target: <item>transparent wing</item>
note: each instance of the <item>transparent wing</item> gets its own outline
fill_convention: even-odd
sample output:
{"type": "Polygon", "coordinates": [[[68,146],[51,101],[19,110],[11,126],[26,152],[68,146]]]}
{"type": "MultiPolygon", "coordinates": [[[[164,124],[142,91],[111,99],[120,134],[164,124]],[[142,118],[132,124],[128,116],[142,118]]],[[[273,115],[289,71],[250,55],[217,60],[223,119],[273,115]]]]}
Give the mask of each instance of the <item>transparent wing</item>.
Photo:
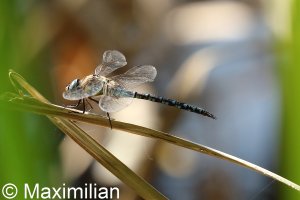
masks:
{"type": "Polygon", "coordinates": [[[106,76],[111,73],[117,69],[126,65],[127,64],[125,56],[120,52],[115,50],[109,50],[104,52],[103,57],[102,64],[98,66],[95,70],[95,74],[97,75],[106,76]]]}
{"type": "Polygon", "coordinates": [[[132,68],[123,74],[115,76],[111,78],[113,80],[119,84],[123,87],[127,89],[132,89],[139,86],[140,85],[147,82],[152,82],[155,78],[157,74],[156,68],[154,66],[148,65],[145,65],[141,66],[137,66],[132,68]]]}
{"type": "Polygon", "coordinates": [[[131,103],[133,99],[131,98],[119,98],[108,96],[103,96],[100,98],[99,105],[100,107],[103,111],[108,112],[116,112],[121,110],[126,107],[131,103]]]}

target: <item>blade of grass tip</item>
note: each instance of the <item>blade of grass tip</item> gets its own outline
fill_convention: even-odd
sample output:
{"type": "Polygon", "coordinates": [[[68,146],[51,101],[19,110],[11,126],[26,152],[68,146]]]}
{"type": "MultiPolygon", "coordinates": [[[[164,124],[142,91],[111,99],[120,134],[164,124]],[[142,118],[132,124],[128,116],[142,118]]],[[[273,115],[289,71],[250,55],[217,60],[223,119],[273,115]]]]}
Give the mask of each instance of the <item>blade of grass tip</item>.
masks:
{"type": "MultiPolygon", "coordinates": [[[[269,177],[299,191],[300,190],[300,186],[274,173],[256,165],[249,162],[225,153],[203,145],[191,142],[187,140],[159,131],[143,127],[136,125],[123,122],[116,121],[112,121],[114,129],[120,130],[139,135],[153,138],[162,140],[169,143],[186,148],[199,152],[231,162],[250,169],[269,177]]],[[[22,99],[18,99],[13,95],[7,95],[7,101],[10,97],[13,98],[12,103],[17,106],[22,104],[24,108],[31,112],[34,112],[38,114],[44,114],[56,116],[65,117],[71,119],[103,126],[110,127],[107,119],[98,115],[91,114],[87,114],[83,115],[79,113],[70,112],[70,110],[57,105],[42,103],[35,99],[29,97],[25,97],[22,99]]]]}
{"type": "Polygon", "coordinates": [[[47,103],[51,103],[45,98],[36,90],[19,74],[15,72],[11,69],[9,71],[9,78],[12,84],[20,95],[23,95],[22,90],[21,88],[24,88],[28,93],[37,99],[41,101],[47,103]],[[20,88],[19,86],[18,88],[18,85],[22,87],[20,88]]]}
{"type": "MultiPolygon", "coordinates": [[[[142,178],[136,174],[107,150],[82,130],[73,123],[66,119],[63,119],[58,116],[57,117],[47,116],[57,127],[70,137],[107,169],[127,185],[133,189],[138,194],[145,199],[168,199],[160,193],[152,186],[148,183],[142,178]]],[[[26,81],[23,77],[10,69],[9,76],[12,82],[16,82],[30,94],[37,99],[45,103],[50,102],[45,98],[28,83],[26,81]]]]}

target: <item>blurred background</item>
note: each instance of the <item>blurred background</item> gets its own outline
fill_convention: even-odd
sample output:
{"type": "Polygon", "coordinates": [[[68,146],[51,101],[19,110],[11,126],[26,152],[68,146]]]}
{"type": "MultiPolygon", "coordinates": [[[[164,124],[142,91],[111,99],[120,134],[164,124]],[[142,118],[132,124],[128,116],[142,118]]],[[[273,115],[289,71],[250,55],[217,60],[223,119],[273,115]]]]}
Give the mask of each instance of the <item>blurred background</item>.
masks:
{"type": "MultiPolygon", "coordinates": [[[[101,61],[103,52],[109,49],[119,50],[127,57],[128,65],[117,72],[122,73],[134,65],[150,64],[156,66],[158,75],[154,83],[136,89],[139,91],[172,98],[205,108],[219,118],[215,120],[155,103],[136,100],[128,107],[120,112],[111,114],[111,118],[167,132],[192,141],[212,147],[259,165],[300,184],[300,159],[299,154],[300,128],[299,124],[300,116],[300,39],[300,2],[296,0],[247,0],[225,1],[153,0],[112,1],[96,0],[64,0],[42,1],[2,0],[0,4],[0,92],[13,91],[8,78],[8,69],[13,69],[22,75],[50,101],[59,105],[75,104],[62,99],[62,93],[65,87],[71,80],[91,74],[101,61]]],[[[92,125],[81,123],[80,127],[90,134],[134,171],[147,180],[170,199],[187,200],[208,199],[300,199],[299,193],[264,176],[227,162],[155,140],[92,125]]],[[[134,192],[102,167],[90,156],[69,138],[64,136],[46,117],[5,109],[0,112],[0,186],[9,182],[17,184],[30,183],[39,183],[45,186],[61,186],[63,182],[73,186],[82,186],[86,183],[96,183],[102,186],[117,186],[122,188],[121,199],[139,199],[134,192]]],[[[92,112],[103,114],[95,104],[92,112]]]]}

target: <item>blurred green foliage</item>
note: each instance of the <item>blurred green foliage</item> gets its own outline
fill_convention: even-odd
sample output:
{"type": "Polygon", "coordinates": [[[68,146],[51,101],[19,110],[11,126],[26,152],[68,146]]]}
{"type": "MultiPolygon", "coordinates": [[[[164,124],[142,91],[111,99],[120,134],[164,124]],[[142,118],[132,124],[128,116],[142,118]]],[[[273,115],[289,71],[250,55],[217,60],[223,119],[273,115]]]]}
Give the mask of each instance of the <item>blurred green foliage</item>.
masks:
{"type": "MultiPolygon", "coordinates": [[[[0,116],[0,187],[9,182],[19,185],[26,183],[37,183],[50,185],[56,182],[57,176],[52,175],[59,175],[59,170],[57,170],[57,149],[57,138],[61,136],[45,117],[38,116],[15,111],[11,109],[1,109],[0,116]]],[[[40,78],[41,74],[35,74],[34,69],[41,65],[44,66],[43,59],[35,57],[35,61],[29,61],[25,64],[26,56],[28,49],[23,40],[26,38],[23,32],[23,28],[26,17],[27,11],[22,0],[4,0],[0,2],[0,81],[0,93],[7,91],[14,91],[10,83],[8,76],[8,70],[11,68],[22,72],[26,75],[30,75],[30,80],[37,82],[34,77],[40,78]]],[[[31,34],[35,34],[34,29],[31,34]]],[[[39,87],[44,87],[42,83],[39,87]]]]}
{"type": "MultiPolygon", "coordinates": [[[[300,182],[300,156],[298,155],[300,147],[299,145],[300,139],[300,92],[300,1],[294,0],[291,5],[292,25],[291,35],[291,39],[285,47],[284,60],[281,65],[283,70],[282,76],[283,80],[283,109],[284,113],[283,118],[282,146],[281,159],[281,167],[283,172],[282,175],[287,178],[299,184],[300,182]]],[[[286,187],[281,187],[281,199],[300,199],[300,195],[299,192],[285,188],[286,187]]]]}

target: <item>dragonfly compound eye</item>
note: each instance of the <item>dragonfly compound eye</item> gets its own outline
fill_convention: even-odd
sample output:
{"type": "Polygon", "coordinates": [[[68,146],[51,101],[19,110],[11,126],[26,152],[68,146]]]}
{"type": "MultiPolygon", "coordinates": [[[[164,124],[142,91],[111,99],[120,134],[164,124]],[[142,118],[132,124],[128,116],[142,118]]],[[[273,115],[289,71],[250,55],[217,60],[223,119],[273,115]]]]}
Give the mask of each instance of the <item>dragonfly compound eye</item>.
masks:
{"type": "Polygon", "coordinates": [[[78,79],[73,80],[69,85],[68,85],[66,89],[68,90],[72,90],[78,87],[80,83],[80,80],[78,79]]]}

